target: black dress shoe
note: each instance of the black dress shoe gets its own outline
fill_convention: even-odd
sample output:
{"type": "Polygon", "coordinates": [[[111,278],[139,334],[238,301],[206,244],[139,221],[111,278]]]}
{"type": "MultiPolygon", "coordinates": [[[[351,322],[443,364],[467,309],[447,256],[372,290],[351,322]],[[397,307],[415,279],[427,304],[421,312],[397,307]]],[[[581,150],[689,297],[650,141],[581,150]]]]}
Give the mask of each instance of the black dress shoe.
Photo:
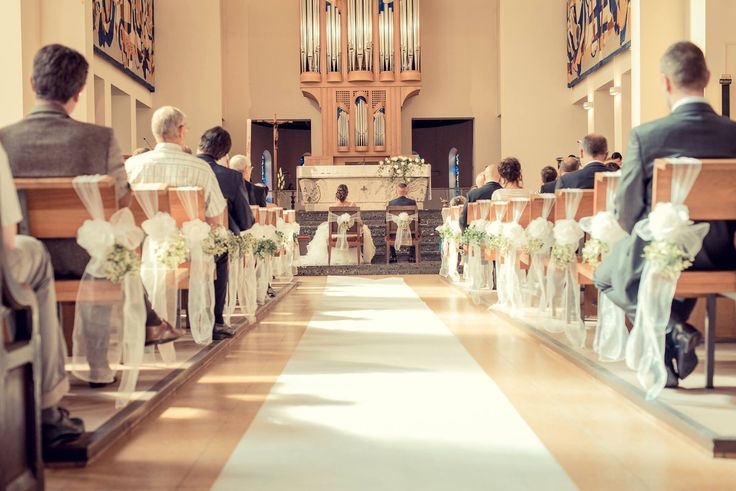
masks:
{"type": "Polygon", "coordinates": [[[85,430],[83,421],[78,418],[70,418],[68,410],[58,407],[58,420],[54,422],[46,422],[42,423],[42,438],[44,447],[53,447],[67,442],[74,441],[84,434],[85,430]]]}
{"type": "Polygon", "coordinates": [[[225,324],[216,324],[213,330],[213,340],[221,340],[231,338],[235,335],[235,329],[225,324]]]}
{"type": "Polygon", "coordinates": [[[698,363],[698,360],[695,349],[702,341],[702,335],[696,328],[689,324],[685,323],[675,323],[670,334],[676,353],[677,370],[680,378],[684,379],[694,371],[698,363]]]}
{"type": "Polygon", "coordinates": [[[667,378],[665,386],[667,388],[674,388],[678,387],[679,381],[679,375],[674,365],[674,359],[676,352],[670,334],[668,333],[665,339],[664,363],[667,371],[667,378]]]}
{"type": "Polygon", "coordinates": [[[398,261],[396,257],[392,257],[389,259],[389,263],[397,263],[398,261]]]}
{"type": "Polygon", "coordinates": [[[272,298],[274,298],[276,295],[276,293],[274,289],[270,286],[269,286],[267,291],[267,295],[272,298]]]}
{"type": "Polygon", "coordinates": [[[95,389],[105,388],[106,387],[114,384],[117,382],[117,378],[115,376],[111,382],[89,382],[89,384],[90,388],[95,389]]]}

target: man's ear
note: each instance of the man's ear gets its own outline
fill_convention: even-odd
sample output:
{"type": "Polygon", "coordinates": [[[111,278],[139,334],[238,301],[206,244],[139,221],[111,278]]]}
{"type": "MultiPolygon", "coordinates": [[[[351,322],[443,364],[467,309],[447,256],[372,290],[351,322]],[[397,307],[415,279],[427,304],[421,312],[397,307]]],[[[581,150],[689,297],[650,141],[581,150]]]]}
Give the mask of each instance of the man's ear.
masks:
{"type": "Polygon", "coordinates": [[[663,83],[665,90],[668,94],[672,92],[672,83],[668,76],[663,74],[662,77],[663,83]]]}

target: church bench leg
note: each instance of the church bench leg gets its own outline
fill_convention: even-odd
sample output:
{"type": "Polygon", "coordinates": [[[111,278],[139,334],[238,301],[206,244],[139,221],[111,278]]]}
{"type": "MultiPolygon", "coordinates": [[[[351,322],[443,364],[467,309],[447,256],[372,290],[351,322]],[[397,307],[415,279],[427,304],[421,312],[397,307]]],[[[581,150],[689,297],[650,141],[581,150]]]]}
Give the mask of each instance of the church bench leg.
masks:
{"type": "Polygon", "coordinates": [[[715,354],[715,342],[716,310],[716,299],[715,295],[708,295],[707,300],[705,322],[705,345],[706,350],[705,357],[705,364],[706,380],[705,387],[709,389],[714,388],[715,354]]]}

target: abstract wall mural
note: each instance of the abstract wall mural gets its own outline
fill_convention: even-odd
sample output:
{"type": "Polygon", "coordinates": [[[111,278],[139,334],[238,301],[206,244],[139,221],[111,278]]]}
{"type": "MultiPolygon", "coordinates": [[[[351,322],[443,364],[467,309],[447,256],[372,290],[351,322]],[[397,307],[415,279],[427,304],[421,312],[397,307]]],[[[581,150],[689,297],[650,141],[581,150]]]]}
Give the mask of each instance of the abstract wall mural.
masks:
{"type": "Polygon", "coordinates": [[[630,0],[565,0],[567,4],[567,51],[568,87],[574,86],[589,74],[611,60],[614,56],[630,47],[631,41],[631,17],[630,0]]]}
{"type": "Polygon", "coordinates": [[[147,87],[150,91],[154,91],[155,72],[154,53],[154,0],[94,0],[93,15],[93,32],[95,52],[106,58],[132,77],[147,87]]]}

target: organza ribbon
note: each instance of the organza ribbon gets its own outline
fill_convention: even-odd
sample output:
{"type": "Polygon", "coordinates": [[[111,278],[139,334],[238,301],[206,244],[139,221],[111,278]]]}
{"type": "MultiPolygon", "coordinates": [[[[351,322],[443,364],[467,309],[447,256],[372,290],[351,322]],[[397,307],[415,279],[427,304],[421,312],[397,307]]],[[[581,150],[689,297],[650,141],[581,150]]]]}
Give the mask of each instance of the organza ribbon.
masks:
{"type": "Polygon", "coordinates": [[[504,249],[503,277],[505,284],[505,304],[501,305],[513,315],[517,314],[523,306],[521,287],[525,280],[523,272],[519,266],[518,252],[526,244],[527,240],[524,229],[519,223],[522,215],[530,200],[526,198],[513,198],[511,201],[512,221],[503,224],[502,234],[504,249]]]}
{"type": "MultiPolygon", "coordinates": [[[[602,291],[598,297],[598,315],[596,332],[593,343],[593,349],[602,361],[618,361],[624,359],[628,332],[625,322],[625,312],[611,301],[602,291]]],[[[580,224],[582,229],[590,235],[592,240],[597,240],[604,244],[609,251],[601,256],[601,260],[612,252],[614,246],[629,235],[621,227],[613,212],[615,196],[621,174],[620,172],[605,174],[606,184],[606,210],[598,213],[594,216],[581,219],[580,224]]]]}
{"type": "MultiPolygon", "coordinates": [[[[256,298],[258,304],[263,305],[266,299],[269,284],[272,278],[272,267],[271,263],[273,259],[269,254],[262,257],[258,257],[256,260],[255,272],[256,276],[256,298]]],[[[257,241],[266,240],[276,240],[276,227],[269,225],[256,224],[248,231],[255,237],[257,241]]]]}
{"type": "Polygon", "coordinates": [[[406,246],[411,246],[412,242],[412,235],[410,227],[410,224],[418,219],[417,213],[409,215],[407,212],[402,212],[397,215],[389,213],[386,213],[386,221],[396,223],[397,228],[394,246],[397,251],[406,246]]]}
{"type": "Polygon", "coordinates": [[[240,276],[238,295],[241,307],[246,317],[250,322],[254,322],[257,309],[257,292],[256,263],[254,255],[248,251],[243,258],[243,270],[240,276]]]}
{"type": "MultiPolygon", "coordinates": [[[[147,218],[141,225],[146,235],[143,245],[142,256],[141,278],[145,288],[148,293],[152,308],[157,314],[172,325],[176,325],[177,307],[177,271],[170,269],[160,261],[157,256],[158,252],[166,249],[171,242],[177,238],[178,232],[176,222],[169,213],[159,212],[158,189],[144,185],[138,185],[134,193],[136,198],[147,218]]],[[[165,364],[173,364],[176,360],[176,354],[174,343],[167,343],[156,346],[165,364]]]]}
{"type": "MultiPolygon", "coordinates": [[[[551,259],[548,271],[548,300],[552,302],[551,309],[553,316],[560,324],[557,328],[552,327],[552,330],[564,330],[569,342],[573,347],[581,348],[585,345],[586,333],[580,310],[580,290],[577,275],[577,261],[574,257],[561,271],[551,259]]],[[[565,219],[556,221],[553,232],[556,245],[576,251],[584,235],[580,225],[574,220],[583,194],[583,190],[577,189],[566,189],[562,191],[565,195],[565,219]]],[[[554,326],[555,322],[549,322],[550,326],[554,326]]]]}
{"type": "Polygon", "coordinates": [[[495,251],[495,267],[491,266],[495,271],[497,275],[496,279],[497,305],[502,305],[506,303],[506,291],[503,279],[503,271],[501,267],[501,255],[497,250],[499,242],[503,235],[503,224],[505,220],[508,207],[508,201],[493,201],[492,206],[495,219],[486,225],[486,231],[490,249],[495,251]]]}
{"type": "Polygon", "coordinates": [[[212,334],[214,326],[214,285],[215,263],[214,258],[203,251],[203,241],[208,238],[211,228],[208,224],[197,218],[199,205],[198,200],[198,193],[185,188],[178,188],[177,194],[190,220],[182,225],[182,233],[190,252],[189,288],[187,314],[188,322],[194,341],[201,345],[209,345],[212,341],[212,334]]]}
{"type": "Polygon", "coordinates": [[[338,227],[337,232],[337,238],[335,248],[339,250],[347,250],[349,247],[347,236],[348,231],[355,225],[355,221],[359,214],[353,214],[345,213],[338,215],[328,211],[328,230],[331,234],[331,227],[329,223],[336,222],[338,227]]]}
{"type": "Polygon", "coordinates": [[[440,247],[441,263],[439,275],[443,277],[448,277],[449,273],[449,240],[447,234],[449,230],[451,218],[451,212],[450,208],[442,208],[441,212],[442,220],[442,224],[435,229],[440,235],[440,247]]]}
{"type": "Polygon", "coordinates": [[[451,231],[451,235],[447,242],[447,277],[456,282],[459,281],[458,264],[459,243],[458,239],[461,235],[461,229],[458,218],[453,218],[451,217],[448,222],[448,226],[451,231]]]}
{"type": "Polygon", "coordinates": [[[237,308],[239,299],[239,293],[241,286],[241,277],[243,274],[243,257],[239,254],[232,254],[229,250],[228,255],[228,283],[225,307],[223,313],[223,317],[226,324],[231,325],[232,318],[237,308]]]}
{"type": "Polygon", "coordinates": [[[541,313],[547,306],[545,278],[545,259],[549,257],[549,252],[553,244],[553,223],[549,221],[549,216],[556,199],[554,194],[542,194],[538,196],[542,199],[542,212],[540,216],[532,220],[526,228],[527,243],[536,245],[540,247],[530,250],[530,262],[526,280],[523,288],[525,295],[524,303],[537,314],[541,313]]]}
{"type": "Polygon", "coordinates": [[[91,258],[86,268],[78,290],[73,335],[72,373],[79,378],[89,382],[109,383],[114,380],[114,372],[110,366],[122,362],[125,367],[118,390],[119,397],[116,401],[116,407],[122,407],[127,403],[135,390],[144,349],[146,312],[143,287],[139,273],[127,273],[122,280],[122,287],[106,280],[106,266],[108,257],[116,245],[132,251],[139,247],[143,239],[143,231],[135,225],[134,217],[128,208],[120,209],[112,215],[109,222],[105,221],[103,205],[99,185],[104,176],[78,176],[73,181],[73,187],[93,219],[85,221],[78,231],[77,243],[87,251],[91,258]],[[86,364],[90,371],[83,368],[86,364]]]}
{"type": "Polygon", "coordinates": [[[297,248],[296,240],[300,227],[296,222],[288,223],[281,219],[278,219],[277,230],[282,233],[285,238],[284,250],[278,260],[280,262],[279,271],[279,276],[287,282],[291,282],[295,273],[294,270],[294,262],[295,256],[294,249],[297,248]]]}
{"type": "MultiPolygon", "coordinates": [[[[644,267],[638,293],[637,309],[633,328],[630,334],[626,348],[626,364],[632,369],[636,370],[639,382],[646,390],[646,399],[651,400],[657,397],[666,384],[667,372],[664,363],[664,346],[666,329],[670,319],[672,302],[680,272],[665,272],[658,269],[658,263],[645,259],[644,267]]],[[[708,223],[694,224],[689,218],[688,208],[683,204],[701,170],[701,162],[693,159],[673,159],[672,198],[671,203],[658,203],[647,218],[636,224],[633,232],[645,241],[649,241],[673,244],[681,247],[688,256],[695,257],[702,247],[702,243],[710,228],[708,223]]]]}

